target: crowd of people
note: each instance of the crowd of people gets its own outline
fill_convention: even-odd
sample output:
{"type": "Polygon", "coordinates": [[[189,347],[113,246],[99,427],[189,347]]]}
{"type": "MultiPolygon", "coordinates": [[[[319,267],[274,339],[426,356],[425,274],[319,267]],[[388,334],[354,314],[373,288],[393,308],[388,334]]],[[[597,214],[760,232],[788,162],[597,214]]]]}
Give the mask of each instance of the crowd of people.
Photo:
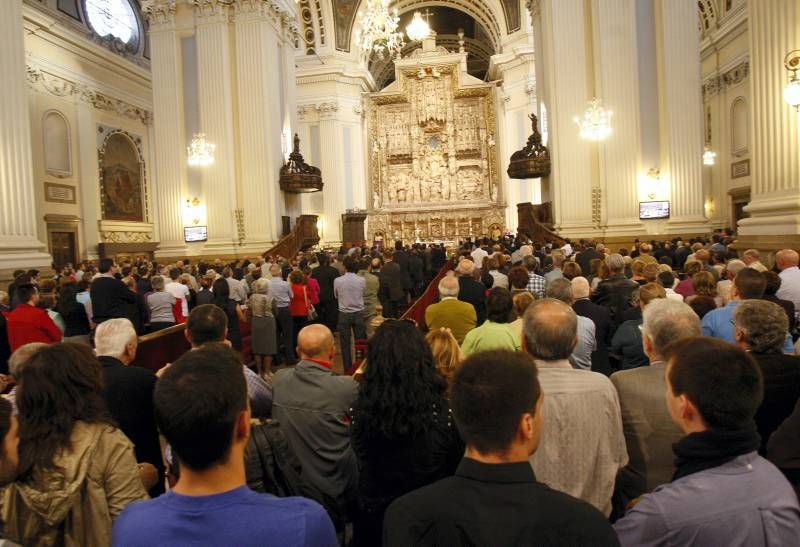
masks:
{"type": "Polygon", "coordinates": [[[6,366],[5,395],[0,401],[0,482],[3,486],[3,537],[21,544],[142,545],[164,544],[309,545],[793,545],[800,534],[800,357],[795,356],[800,295],[800,255],[786,248],[763,262],[757,250],[733,251],[729,234],[717,232],[708,238],[643,242],[613,250],[594,240],[537,246],[523,237],[463,242],[457,249],[421,244],[384,250],[361,247],[229,263],[180,261],[165,265],[143,260],[119,265],[108,259],[61,269],[52,280],[22,270],[0,300],[0,366],[6,366]],[[171,363],[134,367],[140,335],[181,326],[192,349],[171,363]],[[416,322],[401,315],[434,278],[438,297],[416,322]],[[252,361],[243,363],[243,326],[247,325],[252,361]]]}

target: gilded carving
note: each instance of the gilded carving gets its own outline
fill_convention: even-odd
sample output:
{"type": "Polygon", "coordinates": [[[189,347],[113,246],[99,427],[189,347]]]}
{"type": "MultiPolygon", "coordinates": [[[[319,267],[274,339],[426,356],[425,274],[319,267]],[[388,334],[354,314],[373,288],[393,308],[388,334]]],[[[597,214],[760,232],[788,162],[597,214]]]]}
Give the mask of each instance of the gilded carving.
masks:
{"type": "Polygon", "coordinates": [[[150,232],[137,232],[127,231],[123,232],[119,231],[103,231],[101,234],[102,241],[108,243],[145,243],[153,241],[153,234],[150,232]]]}

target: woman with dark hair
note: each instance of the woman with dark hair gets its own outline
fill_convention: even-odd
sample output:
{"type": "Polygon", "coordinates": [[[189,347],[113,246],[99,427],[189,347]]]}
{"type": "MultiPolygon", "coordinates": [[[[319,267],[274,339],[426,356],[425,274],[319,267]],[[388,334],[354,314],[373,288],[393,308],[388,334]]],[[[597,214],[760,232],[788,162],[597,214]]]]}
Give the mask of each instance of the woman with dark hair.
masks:
{"type": "Polygon", "coordinates": [[[352,444],[359,462],[358,507],[354,520],[354,546],[381,546],[384,512],[390,503],[404,494],[452,474],[463,454],[464,446],[459,436],[445,396],[447,384],[436,369],[431,351],[422,334],[411,321],[386,320],[369,341],[368,358],[358,396],[350,412],[352,444]]]}
{"type": "Polygon", "coordinates": [[[215,281],[212,286],[213,294],[213,303],[224,311],[228,320],[227,333],[227,339],[236,351],[242,351],[242,339],[239,325],[239,321],[246,321],[246,316],[240,305],[234,300],[230,298],[230,286],[226,279],[220,278],[215,281]]]}
{"type": "Polygon", "coordinates": [[[527,270],[522,266],[513,266],[507,274],[512,296],[522,292],[528,292],[527,287],[529,280],[529,275],[527,270]]]}
{"type": "Polygon", "coordinates": [[[78,344],[60,344],[43,348],[34,354],[21,370],[16,398],[19,411],[19,463],[17,480],[5,492],[3,511],[6,537],[25,545],[110,545],[112,522],[130,502],[147,499],[131,442],[112,424],[102,395],[103,379],[101,366],[89,347],[78,344]]]}
{"type": "Polygon", "coordinates": [[[56,309],[63,319],[65,324],[65,328],[63,341],[68,342],[89,344],[90,323],[84,305],[77,301],[78,287],[79,284],[69,277],[64,277],[62,280],[56,309]]]}
{"type": "Polygon", "coordinates": [[[487,301],[487,321],[467,333],[462,343],[461,348],[465,357],[477,352],[494,349],[506,349],[512,351],[520,351],[520,337],[510,325],[513,318],[513,303],[511,293],[505,289],[498,287],[491,289],[487,301]]]}

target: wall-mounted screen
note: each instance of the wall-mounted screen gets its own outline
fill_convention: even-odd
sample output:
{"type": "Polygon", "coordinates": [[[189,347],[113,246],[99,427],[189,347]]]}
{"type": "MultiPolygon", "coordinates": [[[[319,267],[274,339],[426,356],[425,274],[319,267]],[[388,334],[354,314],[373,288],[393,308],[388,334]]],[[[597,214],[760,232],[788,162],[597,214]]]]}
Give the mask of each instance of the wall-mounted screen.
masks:
{"type": "Polygon", "coordinates": [[[186,242],[192,242],[207,241],[207,226],[193,226],[191,227],[185,227],[184,229],[186,242]]]}
{"type": "Polygon", "coordinates": [[[640,210],[639,215],[640,220],[653,219],[662,219],[670,217],[670,201],[651,201],[649,202],[640,202],[639,205],[640,210]]]}

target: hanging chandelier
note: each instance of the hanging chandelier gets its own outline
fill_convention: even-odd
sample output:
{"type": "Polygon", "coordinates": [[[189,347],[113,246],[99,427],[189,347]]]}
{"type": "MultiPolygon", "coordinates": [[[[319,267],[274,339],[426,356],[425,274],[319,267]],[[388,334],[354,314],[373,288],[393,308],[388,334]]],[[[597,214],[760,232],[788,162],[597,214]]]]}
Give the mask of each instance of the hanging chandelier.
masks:
{"type": "Polygon", "coordinates": [[[198,167],[208,166],[214,163],[214,152],[216,145],[207,142],[203,133],[195,133],[190,144],[187,148],[188,154],[188,165],[198,167]]]}
{"type": "Polygon", "coordinates": [[[704,165],[710,166],[715,165],[715,159],[717,154],[711,150],[707,144],[704,149],[704,152],[702,157],[704,165]]]}
{"type": "Polygon", "coordinates": [[[421,41],[428,37],[430,33],[430,28],[429,23],[422,18],[422,14],[418,11],[415,11],[411,22],[406,27],[406,34],[411,41],[421,41]]]}
{"type": "Polygon", "coordinates": [[[379,59],[384,59],[386,54],[393,55],[399,52],[405,44],[402,32],[398,32],[399,17],[396,7],[391,13],[389,7],[389,0],[367,0],[366,10],[361,16],[359,22],[359,29],[356,35],[356,41],[363,54],[367,57],[374,52],[379,59]]]}
{"type": "Polygon", "coordinates": [[[609,136],[611,132],[611,123],[612,111],[605,109],[601,104],[601,100],[597,98],[593,98],[590,102],[582,118],[576,117],[573,119],[580,129],[579,133],[581,138],[597,141],[603,140],[609,136]]]}

